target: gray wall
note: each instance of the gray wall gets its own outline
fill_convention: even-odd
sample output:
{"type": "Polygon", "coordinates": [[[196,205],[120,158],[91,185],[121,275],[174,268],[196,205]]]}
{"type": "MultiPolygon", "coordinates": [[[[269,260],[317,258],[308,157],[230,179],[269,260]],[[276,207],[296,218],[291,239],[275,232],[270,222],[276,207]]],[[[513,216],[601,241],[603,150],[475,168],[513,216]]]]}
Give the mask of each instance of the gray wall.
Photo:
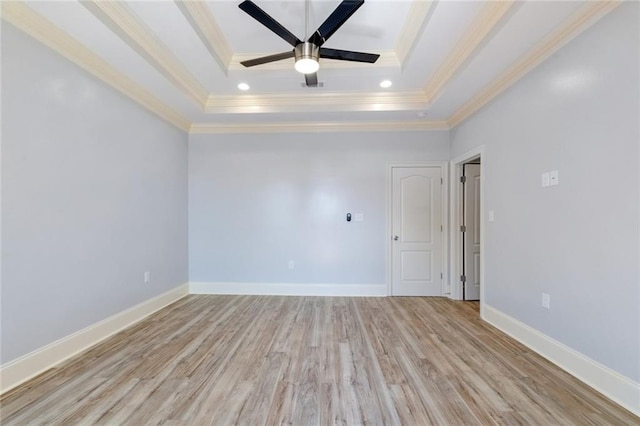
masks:
{"type": "Polygon", "coordinates": [[[435,161],[449,159],[448,136],[446,132],[289,134],[277,135],[191,135],[189,141],[189,239],[190,281],[216,282],[385,284],[387,169],[388,162],[435,161]],[[364,213],[364,222],[345,222],[346,212],[364,213]],[[288,270],[288,260],[295,260],[295,270],[288,270]]]}
{"type": "Polygon", "coordinates": [[[187,136],[14,28],[2,22],[2,238],[2,364],[152,297],[187,282],[187,136]],[[151,271],[151,284],[143,284],[143,271],[151,271]]]}
{"type": "Polygon", "coordinates": [[[639,251],[639,102],[638,3],[632,2],[621,6],[570,43],[480,112],[451,132],[453,157],[479,145],[487,146],[483,166],[485,176],[486,210],[495,210],[495,222],[486,224],[486,303],[531,326],[601,363],[635,380],[640,380],[640,286],[638,273],[639,251]],[[541,189],[541,172],[559,170],[559,186],[541,189]],[[541,308],[541,292],[551,294],[551,310],[541,308]]]}

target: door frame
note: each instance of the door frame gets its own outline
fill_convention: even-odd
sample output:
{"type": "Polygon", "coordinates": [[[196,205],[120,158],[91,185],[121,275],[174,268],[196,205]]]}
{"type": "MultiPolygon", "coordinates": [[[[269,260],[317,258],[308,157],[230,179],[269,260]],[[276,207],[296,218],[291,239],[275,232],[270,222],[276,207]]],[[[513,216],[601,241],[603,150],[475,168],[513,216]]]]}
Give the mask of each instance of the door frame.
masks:
{"type": "Polygon", "coordinates": [[[449,221],[448,209],[449,203],[449,191],[447,190],[449,183],[449,162],[445,161],[429,161],[427,162],[399,162],[387,163],[387,195],[386,199],[387,221],[385,233],[385,239],[387,243],[386,258],[386,267],[387,297],[392,295],[392,266],[393,261],[392,250],[393,246],[392,241],[393,219],[392,215],[393,209],[392,199],[393,181],[393,168],[417,168],[421,167],[438,168],[440,169],[443,182],[441,186],[442,195],[442,224],[443,228],[442,235],[442,264],[441,266],[443,277],[441,281],[442,285],[442,296],[449,296],[450,292],[450,282],[448,274],[449,256],[449,238],[446,237],[449,233],[448,227],[449,221]]]}
{"type": "Polygon", "coordinates": [[[450,283],[451,291],[450,298],[456,300],[463,300],[463,293],[462,284],[459,278],[462,273],[462,237],[459,231],[461,224],[462,195],[461,187],[458,183],[463,171],[463,164],[477,158],[481,158],[482,167],[480,178],[480,272],[480,315],[484,314],[484,291],[486,286],[485,273],[485,241],[486,237],[485,226],[485,179],[486,161],[485,146],[481,145],[452,159],[450,169],[450,220],[450,260],[450,283]]]}

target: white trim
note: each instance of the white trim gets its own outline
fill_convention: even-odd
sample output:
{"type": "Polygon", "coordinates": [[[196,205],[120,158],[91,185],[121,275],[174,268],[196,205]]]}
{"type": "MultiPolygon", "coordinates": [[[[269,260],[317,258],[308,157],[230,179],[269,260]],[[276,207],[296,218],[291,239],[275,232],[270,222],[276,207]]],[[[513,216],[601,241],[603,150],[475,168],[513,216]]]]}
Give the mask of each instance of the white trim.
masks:
{"type": "Polygon", "coordinates": [[[484,314],[481,318],[531,349],[615,402],[640,417],[640,384],[621,374],[599,363],[527,325],[513,318],[491,306],[485,305],[484,314]]]}
{"type": "Polygon", "coordinates": [[[429,107],[428,99],[422,90],[400,92],[330,92],[326,91],[314,92],[305,92],[304,97],[297,93],[244,94],[234,95],[211,94],[206,102],[205,113],[246,113],[255,114],[259,113],[333,111],[380,111],[423,110],[429,107]]]}
{"type": "Polygon", "coordinates": [[[179,58],[174,55],[173,51],[166,46],[131,8],[124,2],[117,2],[98,0],[85,0],[80,3],[103,24],[133,50],[139,54],[149,65],[155,69],[177,88],[192,100],[198,108],[204,107],[209,95],[208,91],[196,78],[179,58]]]}
{"type": "Polygon", "coordinates": [[[446,85],[450,83],[456,75],[470,63],[469,59],[475,54],[497,33],[495,29],[502,22],[508,21],[510,17],[509,10],[516,4],[515,0],[487,1],[478,14],[470,24],[455,46],[450,50],[447,56],[424,87],[425,92],[430,104],[434,104],[443,92],[446,85]]]}
{"type": "Polygon", "coordinates": [[[399,162],[387,164],[387,196],[386,200],[387,224],[385,234],[385,240],[387,241],[386,260],[386,269],[387,295],[392,295],[392,231],[393,227],[392,220],[392,169],[399,167],[437,167],[441,169],[441,176],[444,182],[441,186],[442,194],[442,224],[443,228],[442,237],[442,264],[441,268],[443,276],[442,280],[441,295],[445,296],[449,281],[447,264],[449,264],[448,238],[447,237],[449,224],[447,212],[449,191],[447,191],[448,185],[448,161],[432,161],[430,162],[419,162],[405,163],[399,162]]]}
{"type": "Polygon", "coordinates": [[[228,69],[233,53],[226,38],[217,24],[209,8],[205,2],[197,1],[175,0],[176,5],[181,11],[191,26],[220,68],[228,77],[228,69]]]}
{"type": "Polygon", "coordinates": [[[415,121],[368,121],[358,122],[354,121],[334,122],[279,122],[247,123],[193,123],[189,130],[189,134],[230,134],[301,133],[349,132],[408,132],[438,130],[449,130],[445,121],[415,121]]]}
{"type": "Polygon", "coordinates": [[[481,318],[484,309],[485,291],[486,284],[485,277],[485,242],[486,238],[485,219],[486,204],[485,201],[485,165],[486,161],[485,146],[481,145],[458,156],[451,160],[450,175],[451,188],[450,189],[450,257],[451,261],[450,266],[450,280],[451,291],[450,298],[456,300],[462,300],[463,296],[461,283],[455,278],[461,275],[461,239],[458,231],[460,224],[460,218],[458,214],[461,195],[457,183],[462,172],[462,164],[474,158],[480,157],[482,161],[483,167],[480,178],[480,203],[481,207],[480,212],[480,237],[481,241],[480,254],[480,312],[481,318]]]}
{"type": "Polygon", "coordinates": [[[83,351],[120,331],[140,321],[151,314],[188,295],[188,285],[184,284],[96,323],[1,366],[0,367],[0,395],[49,369],[67,359],[83,351]]]}
{"type": "Polygon", "coordinates": [[[239,295],[263,295],[286,296],[331,296],[354,297],[379,297],[386,296],[386,284],[366,284],[314,283],[272,283],[242,282],[189,282],[189,294],[216,294],[239,295]]]}
{"type": "Polygon", "coordinates": [[[437,0],[414,0],[411,5],[405,22],[398,38],[395,48],[395,54],[403,70],[411,56],[417,43],[419,37],[427,26],[429,21],[436,6],[437,0]]]}
{"type": "Polygon", "coordinates": [[[31,9],[26,3],[17,1],[0,1],[2,19],[10,23],[54,51],[60,54],[75,64],[125,95],[176,127],[184,131],[189,131],[190,121],[171,107],[97,55],[87,47],[40,15],[31,9]]]}
{"type": "Polygon", "coordinates": [[[546,36],[535,46],[525,53],[515,62],[504,70],[492,81],[474,95],[454,112],[448,119],[448,123],[452,128],[457,126],[513,84],[532,70],[567,43],[622,3],[620,0],[610,1],[589,1],[579,10],[546,36]]]}
{"type": "Polygon", "coordinates": [[[441,187],[442,191],[442,224],[443,228],[442,233],[442,271],[443,275],[442,284],[442,295],[445,296],[451,293],[451,289],[449,283],[449,239],[445,237],[449,234],[449,217],[448,213],[449,205],[449,200],[450,194],[448,189],[449,187],[449,164],[446,160],[442,166],[442,175],[443,183],[441,187]]]}
{"type": "MultiPolygon", "coordinates": [[[[315,96],[309,92],[303,98],[294,93],[279,95],[217,95],[209,92],[156,40],[149,38],[148,29],[139,26],[133,13],[119,14],[119,8],[110,8],[113,18],[136,40],[143,55],[154,66],[161,69],[163,77],[177,85],[209,113],[253,113],[315,111],[394,111],[425,110],[433,103],[441,91],[467,62],[463,61],[482,46],[482,41],[493,35],[496,22],[509,18],[508,6],[516,2],[508,0],[504,2],[493,2],[477,18],[455,49],[461,56],[454,54],[442,63],[433,78],[420,90],[407,93],[382,93],[362,95],[343,93],[315,96]]],[[[187,117],[150,92],[51,22],[31,9],[24,1],[5,1],[1,3],[0,17],[60,54],[176,127],[187,132],[191,126],[193,117],[187,117]]],[[[445,120],[439,120],[428,126],[447,129],[455,127],[490,101],[574,37],[620,4],[620,0],[591,2],[571,17],[492,81],[469,99],[445,120]]],[[[178,5],[200,38],[205,38],[205,45],[222,66],[224,72],[228,71],[226,65],[232,52],[226,42],[219,37],[221,33],[209,11],[200,2],[178,1],[178,5]]],[[[437,0],[414,0],[394,55],[389,52],[390,60],[402,67],[410,53],[416,37],[428,24],[432,12],[436,7],[437,0]],[[422,24],[418,25],[424,13],[422,24]]],[[[227,126],[214,123],[193,123],[195,128],[207,133],[247,133],[241,126],[232,124],[227,126]]],[[[364,66],[360,64],[335,61],[339,67],[364,66]]],[[[311,131],[335,131],[321,125],[311,131]]],[[[350,123],[346,125],[349,131],[362,125],[350,123]]],[[[103,8],[102,2],[93,0],[94,8],[103,8]]],[[[270,132],[275,132],[280,123],[272,123],[270,132]]],[[[254,127],[247,132],[263,132],[262,128],[254,127]]],[[[372,130],[385,130],[371,123],[372,130]]],[[[416,130],[414,125],[407,123],[411,130],[416,130]]],[[[400,131],[406,125],[399,123],[400,131]]],[[[299,131],[289,127],[287,131],[299,131]]]]}

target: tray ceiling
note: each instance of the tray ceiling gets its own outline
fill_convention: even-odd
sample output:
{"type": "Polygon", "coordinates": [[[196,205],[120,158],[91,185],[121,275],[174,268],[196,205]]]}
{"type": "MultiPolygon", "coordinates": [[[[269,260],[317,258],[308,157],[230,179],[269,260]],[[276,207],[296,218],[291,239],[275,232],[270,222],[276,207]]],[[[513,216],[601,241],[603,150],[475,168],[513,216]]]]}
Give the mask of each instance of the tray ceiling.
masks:
{"type": "MultiPolygon", "coordinates": [[[[242,60],[289,50],[290,46],[237,7],[240,1],[84,1],[2,1],[2,17],[170,122],[187,131],[200,132],[375,130],[408,130],[449,128],[461,122],[571,39],[618,5],[617,1],[489,1],[369,0],[326,42],[325,47],[378,53],[382,56],[375,65],[321,59],[318,77],[323,87],[303,87],[304,76],[295,71],[293,58],[248,69],[239,64],[242,60]],[[393,82],[389,89],[379,86],[384,79],[393,82]],[[250,90],[238,90],[238,83],[248,83],[250,90]]],[[[305,32],[305,1],[254,0],[258,5],[301,39],[312,33],[341,2],[332,0],[310,0],[308,28],[305,32]]]]}

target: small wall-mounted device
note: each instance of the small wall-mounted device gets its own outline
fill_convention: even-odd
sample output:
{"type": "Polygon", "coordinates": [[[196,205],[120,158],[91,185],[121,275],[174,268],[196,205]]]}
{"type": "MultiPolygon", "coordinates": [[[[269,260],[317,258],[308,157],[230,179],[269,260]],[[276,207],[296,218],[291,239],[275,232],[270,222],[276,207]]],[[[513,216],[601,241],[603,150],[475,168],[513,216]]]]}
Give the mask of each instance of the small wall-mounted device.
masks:
{"type": "Polygon", "coordinates": [[[350,222],[352,217],[351,214],[352,213],[347,213],[346,216],[346,221],[349,222],[350,222]]]}

